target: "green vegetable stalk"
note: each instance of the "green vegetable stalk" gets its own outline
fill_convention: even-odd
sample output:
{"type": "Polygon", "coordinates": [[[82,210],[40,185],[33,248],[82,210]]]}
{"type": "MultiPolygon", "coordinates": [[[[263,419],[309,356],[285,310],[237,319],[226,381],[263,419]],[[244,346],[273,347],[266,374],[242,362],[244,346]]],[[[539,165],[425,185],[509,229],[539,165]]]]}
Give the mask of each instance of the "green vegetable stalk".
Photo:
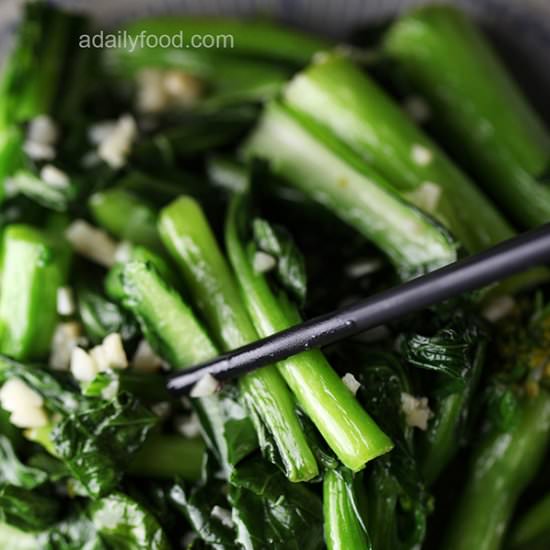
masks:
{"type": "Polygon", "coordinates": [[[57,289],[64,285],[68,264],[69,252],[66,246],[33,227],[25,225],[10,225],[5,231],[3,238],[3,254],[2,291],[0,297],[0,353],[22,360],[46,358],[49,352],[51,340],[57,321],[57,289]]]}
{"type": "MultiPolygon", "coordinates": [[[[135,314],[150,345],[176,369],[183,368],[202,362],[218,355],[218,350],[192,312],[176,291],[165,282],[151,262],[131,261],[115,271],[114,276],[120,278],[121,296],[124,304],[135,314]]],[[[238,415],[238,406],[227,396],[207,396],[194,400],[195,409],[201,421],[204,437],[216,455],[223,469],[228,473],[232,466],[258,446],[252,424],[244,414],[238,415]],[[230,420],[232,428],[239,434],[238,449],[234,444],[234,432],[226,424],[226,420],[230,420]]],[[[158,461],[151,468],[172,468],[174,456],[170,453],[165,459],[158,461]]],[[[148,446],[143,451],[145,457],[141,462],[151,456],[152,448],[148,446]]],[[[179,452],[179,445],[171,452],[179,452]]]]}
{"type": "Polygon", "coordinates": [[[353,480],[347,478],[346,474],[337,470],[330,470],[325,473],[323,484],[323,503],[325,527],[325,540],[328,550],[372,550],[372,546],[365,526],[361,518],[353,491],[353,480]]]}
{"type": "Polygon", "coordinates": [[[324,132],[314,123],[282,104],[275,101],[266,108],[257,127],[245,145],[244,152],[247,157],[258,157],[268,161],[272,170],[348,223],[383,250],[404,276],[409,276],[450,263],[456,259],[456,247],[446,232],[423,213],[406,202],[394,189],[386,179],[350,150],[324,132]]]}
{"type": "Polygon", "coordinates": [[[204,445],[200,439],[186,439],[180,435],[162,435],[152,436],[146,443],[132,458],[129,468],[131,474],[141,477],[172,479],[176,477],[192,481],[199,479],[201,471],[204,449],[204,445]]]}
{"type": "Polygon", "coordinates": [[[453,514],[445,546],[448,550],[496,550],[501,547],[506,527],[511,517],[517,498],[532,480],[543,460],[550,438],[550,393],[542,389],[537,397],[524,397],[520,407],[518,420],[509,430],[490,434],[477,450],[471,464],[469,478],[457,508],[453,514]]]}
{"type": "MultiPolygon", "coordinates": [[[[219,248],[200,206],[190,197],[182,197],[162,210],[159,223],[161,238],[179,266],[195,303],[204,316],[209,327],[224,350],[232,349],[256,340],[258,336],[242,303],[237,285],[219,248]]],[[[267,427],[267,434],[261,436],[262,447],[266,448],[268,436],[273,438],[289,479],[297,482],[314,478],[318,472],[316,460],[303,432],[295,410],[295,403],[287,386],[275,367],[269,367],[244,376],[240,381],[243,396],[253,415],[259,435],[264,432],[263,426],[267,427]]]]}
{"type": "Polygon", "coordinates": [[[156,226],[156,210],[145,201],[128,191],[120,188],[111,188],[106,190],[94,193],[88,201],[92,216],[97,224],[105,229],[118,238],[156,250],[160,249],[161,245],[156,226]]]}
{"type": "MultiPolygon", "coordinates": [[[[370,460],[391,450],[392,444],[388,437],[379,429],[332,368],[321,352],[312,350],[277,363],[279,371],[293,392],[300,406],[310,418],[339,459],[351,470],[360,470],[370,460]]],[[[248,219],[242,207],[242,197],[236,196],[231,205],[226,230],[226,244],[232,264],[241,288],[241,294],[254,324],[260,336],[267,336],[292,326],[296,320],[279,301],[271,290],[264,275],[255,272],[252,265],[254,249],[246,249],[241,240],[239,223],[248,219]]]]}
{"type": "Polygon", "coordinates": [[[51,113],[59,98],[63,74],[67,75],[67,59],[77,57],[73,52],[68,56],[74,36],[83,28],[84,19],[60,11],[42,2],[30,2],[25,4],[25,11],[15,46],[8,57],[0,83],[0,179],[2,186],[0,197],[4,197],[4,180],[24,164],[24,157],[22,147],[25,140],[23,125],[35,117],[51,113]]]}
{"type": "Polygon", "coordinates": [[[508,547],[515,550],[545,550],[550,536],[550,495],[546,495],[526,511],[520,518],[511,532],[508,547]]]}
{"type": "Polygon", "coordinates": [[[390,28],[383,41],[383,52],[394,62],[397,71],[401,71],[416,91],[425,98],[433,112],[433,125],[457,156],[473,169],[480,182],[497,202],[501,203],[511,217],[524,227],[535,226],[550,221],[550,191],[545,180],[550,164],[550,135],[482,34],[466,16],[451,6],[427,6],[416,10],[396,21],[390,28]]]}
{"type": "Polygon", "coordinates": [[[324,131],[336,137],[344,147],[351,149],[362,161],[379,174],[407,200],[440,221],[471,254],[512,236],[512,230],[494,207],[450,160],[443,151],[407,118],[399,107],[362,71],[343,55],[336,53],[329,53],[294,77],[284,91],[283,103],[322,126],[324,131]]]}

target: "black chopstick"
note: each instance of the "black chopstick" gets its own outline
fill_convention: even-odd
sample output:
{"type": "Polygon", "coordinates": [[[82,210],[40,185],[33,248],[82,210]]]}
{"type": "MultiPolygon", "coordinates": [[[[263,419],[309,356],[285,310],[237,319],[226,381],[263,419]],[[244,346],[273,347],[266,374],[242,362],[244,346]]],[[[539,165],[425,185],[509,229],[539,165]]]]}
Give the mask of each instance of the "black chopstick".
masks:
{"type": "Polygon", "coordinates": [[[480,253],[473,255],[387,290],[340,310],[310,320],[222,355],[206,363],[190,368],[171,377],[167,385],[169,390],[178,394],[188,392],[205,374],[210,374],[219,381],[224,381],[263,366],[273,363],[309,349],[325,346],[459,295],[464,292],[477,289],[527,269],[550,261],[550,223],[508,240],[480,253]]]}

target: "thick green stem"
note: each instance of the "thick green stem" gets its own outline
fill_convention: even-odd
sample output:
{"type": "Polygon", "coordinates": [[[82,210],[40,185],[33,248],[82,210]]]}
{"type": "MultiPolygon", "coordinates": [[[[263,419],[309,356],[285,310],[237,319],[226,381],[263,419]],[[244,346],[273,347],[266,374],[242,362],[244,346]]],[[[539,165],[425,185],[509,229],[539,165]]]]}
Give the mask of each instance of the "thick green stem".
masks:
{"type": "Polygon", "coordinates": [[[550,188],[536,178],[545,176],[550,166],[550,136],[486,40],[464,14],[449,6],[430,6],[419,9],[398,20],[388,31],[383,44],[384,50],[412,85],[427,101],[433,111],[433,123],[453,151],[471,167],[492,196],[506,208],[510,216],[526,227],[535,226],[550,220],[550,188]]]}
{"type": "Polygon", "coordinates": [[[57,307],[57,290],[65,283],[69,254],[66,246],[33,227],[25,225],[11,225],[5,231],[3,239],[3,256],[2,291],[0,297],[0,352],[18,360],[37,359],[44,359],[49,353],[52,335],[58,318],[57,307]]]}
{"type": "Polygon", "coordinates": [[[187,480],[194,481],[199,479],[201,471],[204,451],[204,445],[201,439],[187,439],[180,435],[157,435],[148,439],[144,445],[132,458],[129,468],[129,473],[140,477],[169,478],[180,477],[187,480]]]}
{"type": "Polygon", "coordinates": [[[456,259],[455,245],[441,228],[421,212],[405,202],[383,177],[350,151],[334,140],[329,142],[327,135],[320,136],[314,124],[306,124],[303,119],[281,104],[272,102],[265,111],[258,126],[245,146],[245,154],[249,157],[259,157],[268,161],[273,171],[325,206],[376,244],[406,276],[449,263],[456,259]]]}
{"type": "Polygon", "coordinates": [[[521,405],[520,418],[509,431],[497,433],[488,437],[477,450],[472,463],[468,480],[457,508],[453,514],[445,548],[449,550],[496,550],[501,547],[504,535],[518,497],[532,480],[542,462],[550,437],[550,394],[542,389],[538,396],[533,398],[526,397],[521,405]]]}
{"type": "Polygon", "coordinates": [[[544,550],[548,545],[548,540],[550,540],[550,494],[543,498],[530,508],[520,518],[511,533],[508,548],[516,550],[544,550]]]}
{"type": "Polygon", "coordinates": [[[325,540],[328,550],[372,550],[372,545],[356,504],[352,479],[346,479],[343,473],[335,470],[330,470],[325,473],[323,484],[323,507],[325,540]]]}
{"type": "Polygon", "coordinates": [[[117,188],[113,188],[97,192],[90,197],[89,206],[93,217],[96,223],[120,239],[157,250],[161,249],[161,245],[156,226],[157,214],[154,208],[145,201],[128,191],[117,188]]]}
{"type": "Polygon", "coordinates": [[[427,430],[422,435],[419,446],[419,452],[422,474],[425,482],[429,485],[435,481],[457,451],[460,445],[460,429],[464,424],[471,397],[478,383],[484,363],[486,346],[482,343],[477,350],[471,369],[472,369],[464,383],[464,387],[446,396],[439,401],[434,412],[434,417],[430,422],[427,430]]]}
{"type": "Polygon", "coordinates": [[[511,236],[512,230],[494,207],[436,145],[413,124],[383,90],[350,60],[340,54],[328,54],[295,77],[286,88],[283,102],[324,126],[324,130],[332,134],[353,151],[367,164],[377,171],[406,199],[444,224],[470,252],[476,252],[511,236]]]}
{"type": "MultiPolygon", "coordinates": [[[[161,238],[180,268],[192,296],[223,350],[230,350],[255,340],[259,338],[242,303],[237,285],[221,252],[200,206],[191,198],[184,196],[168,206],[161,212],[160,221],[161,238]]],[[[303,481],[315,477],[318,472],[316,461],[303,432],[295,410],[295,403],[289,390],[275,367],[268,367],[242,377],[240,381],[243,396],[249,407],[266,427],[274,439],[288,476],[293,481],[303,481]]]]}
{"type": "MultiPolygon", "coordinates": [[[[291,357],[277,364],[279,371],[293,392],[299,404],[316,426],[336,455],[350,470],[358,471],[370,460],[390,450],[393,445],[389,439],[379,428],[361,406],[333,369],[320,351],[314,350],[291,357]]],[[[239,234],[239,222],[247,219],[242,207],[242,197],[236,197],[231,204],[226,231],[226,244],[233,268],[241,287],[241,294],[254,324],[260,336],[267,336],[291,326],[296,323],[272,292],[264,275],[255,273],[251,263],[252,259],[241,242],[239,234]]]]}

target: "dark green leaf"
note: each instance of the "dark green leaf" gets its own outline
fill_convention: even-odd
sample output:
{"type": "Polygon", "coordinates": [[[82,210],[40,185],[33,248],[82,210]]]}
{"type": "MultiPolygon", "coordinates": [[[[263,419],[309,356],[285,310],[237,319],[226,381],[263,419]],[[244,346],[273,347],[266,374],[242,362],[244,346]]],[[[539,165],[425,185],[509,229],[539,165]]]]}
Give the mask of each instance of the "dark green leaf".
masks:
{"type": "Polygon", "coordinates": [[[216,506],[222,510],[229,510],[230,507],[225,496],[227,489],[227,481],[216,478],[211,457],[208,457],[204,465],[202,480],[194,488],[180,483],[174,484],[170,492],[170,497],[178,510],[184,514],[200,539],[216,550],[236,550],[241,547],[235,542],[236,535],[235,530],[230,522],[221,520],[219,514],[211,513],[216,506]]]}
{"type": "Polygon", "coordinates": [[[306,292],[306,276],[304,260],[301,254],[289,233],[283,228],[278,226],[274,226],[265,220],[260,218],[253,219],[253,231],[255,243],[260,250],[274,257],[277,262],[275,274],[280,285],[302,304],[305,300],[306,292]]]}
{"type": "Polygon", "coordinates": [[[108,548],[112,550],[146,549],[151,550],[169,550],[170,546],[162,529],[155,517],[146,509],[128,496],[121,493],[113,493],[107,497],[91,502],[88,509],[88,513],[97,532],[108,548]]]}
{"type": "Polygon", "coordinates": [[[57,454],[67,465],[73,475],[86,489],[91,496],[97,497],[107,493],[115,487],[119,480],[130,456],[140,448],[156,424],[158,419],[129,394],[123,394],[108,402],[92,400],[88,403],[88,407],[65,416],[54,428],[52,438],[57,454]]]}
{"type": "Polygon", "coordinates": [[[323,518],[321,501],[306,485],[289,482],[281,472],[265,462],[252,457],[235,469],[230,479],[229,500],[233,507],[233,518],[237,526],[238,540],[245,548],[258,548],[308,550],[323,548],[323,518]]]}
{"type": "Polygon", "coordinates": [[[80,287],[77,291],[79,316],[84,326],[85,330],[87,336],[93,344],[97,344],[106,336],[111,333],[116,332],[120,333],[124,341],[136,337],[139,331],[137,324],[130,315],[124,311],[116,304],[108,300],[99,293],[87,287],[80,287]]]}
{"type": "Polygon", "coordinates": [[[27,489],[32,489],[45,483],[48,478],[47,474],[39,469],[22,464],[17,457],[10,441],[7,437],[0,435],[0,483],[8,484],[27,489]]]}
{"type": "Polygon", "coordinates": [[[24,531],[40,531],[46,529],[57,520],[60,509],[60,502],[52,495],[41,494],[37,492],[12,485],[2,484],[0,487],[0,521],[7,523],[24,531]]]}

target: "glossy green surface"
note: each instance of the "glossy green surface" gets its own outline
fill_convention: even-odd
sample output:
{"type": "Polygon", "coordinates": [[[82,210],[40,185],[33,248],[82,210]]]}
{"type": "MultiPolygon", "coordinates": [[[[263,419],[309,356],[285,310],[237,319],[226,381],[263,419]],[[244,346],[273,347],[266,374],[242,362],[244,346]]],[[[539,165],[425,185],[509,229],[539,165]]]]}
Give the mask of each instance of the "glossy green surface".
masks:
{"type": "Polygon", "coordinates": [[[382,175],[384,179],[406,199],[435,217],[453,233],[469,252],[475,252],[512,236],[512,230],[494,207],[450,160],[443,151],[406,117],[401,108],[372,80],[351,61],[340,54],[328,54],[296,76],[285,89],[284,102],[315,120],[361,157],[363,161],[382,175]],[[428,182],[439,191],[439,197],[426,201],[420,187],[428,182]],[[430,157],[429,162],[415,160],[415,151],[422,147],[430,157]]]}
{"type": "Polygon", "coordinates": [[[156,226],[157,216],[154,208],[132,193],[121,189],[114,188],[94,193],[89,200],[89,205],[92,216],[97,224],[118,238],[124,240],[156,250],[161,246],[156,226]]]}
{"type": "Polygon", "coordinates": [[[496,550],[500,547],[517,498],[532,480],[542,463],[550,438],[550,394],[544,389],[537,397],[525,399],[521,407],[521,417],[509,431],[498,433],[488,437],[478,450],[470,466],[470,476],[461,499],[453,515],[444,548],[450,550],[496,550]]]}
{"type": "Polygon", "coordinates": [[[513,549],[530,550],[544,550],[550,539],[550,495],[546,495],[525,512],[520,518],[511,533],[509,547],[513,549]]]}
{"type": "Polygon", "coordinates": [[[3,238],[3,256],[2,291],[0,297],[0,353],[22,360],[33,359],[44,359],[48,355],[52,336],[58,318],[57,309],[57,289],[65,283],[68,254],[66,247],[50,239],[39,230],[27,225],[12,225],[6,229],[3,238]]]}
{"type": "Polygon", "coordinates": [[[209,359],[217,355],[216,348],[190,309],[175,291],[166,285],[152,266],[146,263],[134,261],[126,264],[122,271],[122,278],[125,297],[125,304],[133,311],[145,326],[152,344],[165,353],[174,367],[181,368],[209,359]]]}
{"type": "MultiPolygon", "coordinates": [[[[313,422],[331,448],[342,462],[349,468],[355,471],[362,469],[368,461],[390,450],[392,446],[391,441],[378,427],[348,389],[320,351],[312,350],[292,357],[278,363],[278,369],[293,392],[299,404],[313,422]]],[[[278,300],[270,289],[264,275],[255,273],[238,234],[238,224],[240,208],[240,199],[236,198],[232,203],[227,225],[226,238],[228,252],[241,289],[241,294],[258,333],[263,337],[292,326],[295,322],[280,305],[278,300]]]]}
{"type": "MultiPolygon", "coordinates": [[[[257,334],[242,303],[238,287],[221,252],[205,217],[198,203],[189,197],[182,197],[162,210],[159,223],[161,238],[178,265],[197,307],[202,313],[212,333],[216,336],[221,348],[225,350],[233,349],[257,339],[257,334]]],[[[246,375],[240,379],[240,383],[245,401],[251,410],[255,411],[274,439],[289,477],[292,481],[303,481],[315,477],[318,471],[317,464],[300,425],[291,393],[275,367],[271,366],[246,375]]]]}
{"type": "Polygon", "coordinates": [[[405,202],[386,180],[353,154],[340,148],[335,150],[323,138],[316,135],[314,128],[305,126],[290,110],[278,103],[272,103],[267,107],[257,127],[244,147],[247,157],[258,157],[268,160],[273,171],[326,207],[355,228],[380,248],[400,270],[408,274],[445,265],[456,259],[455,246],[441,229],[422,213],[405,202]]]}
{"type": "Polygon", "coordinates": [[[465,15],[451,7],[429,6],[415,11],[394,23],[385,37],[384,51],[409,80],[416,91],[427,100],[433,111],[434,123],[455,153],[473,167],[480,181],[497,201],[506,208],[510,216],[527,228],[550,220],[550,189],[537,178],[546,174],[550,165],[550,135],[482,34],[465,15]]]}
{"type": "Polygon", "coordinates": [[[353,493],[352,481],[344,479],[343,474],[336,470],[330,470],[325,473],[323,484],[323,499],[324,521],[325,540],[328,550],[373,550],[365,527],[359,515],[353,493]]]}

